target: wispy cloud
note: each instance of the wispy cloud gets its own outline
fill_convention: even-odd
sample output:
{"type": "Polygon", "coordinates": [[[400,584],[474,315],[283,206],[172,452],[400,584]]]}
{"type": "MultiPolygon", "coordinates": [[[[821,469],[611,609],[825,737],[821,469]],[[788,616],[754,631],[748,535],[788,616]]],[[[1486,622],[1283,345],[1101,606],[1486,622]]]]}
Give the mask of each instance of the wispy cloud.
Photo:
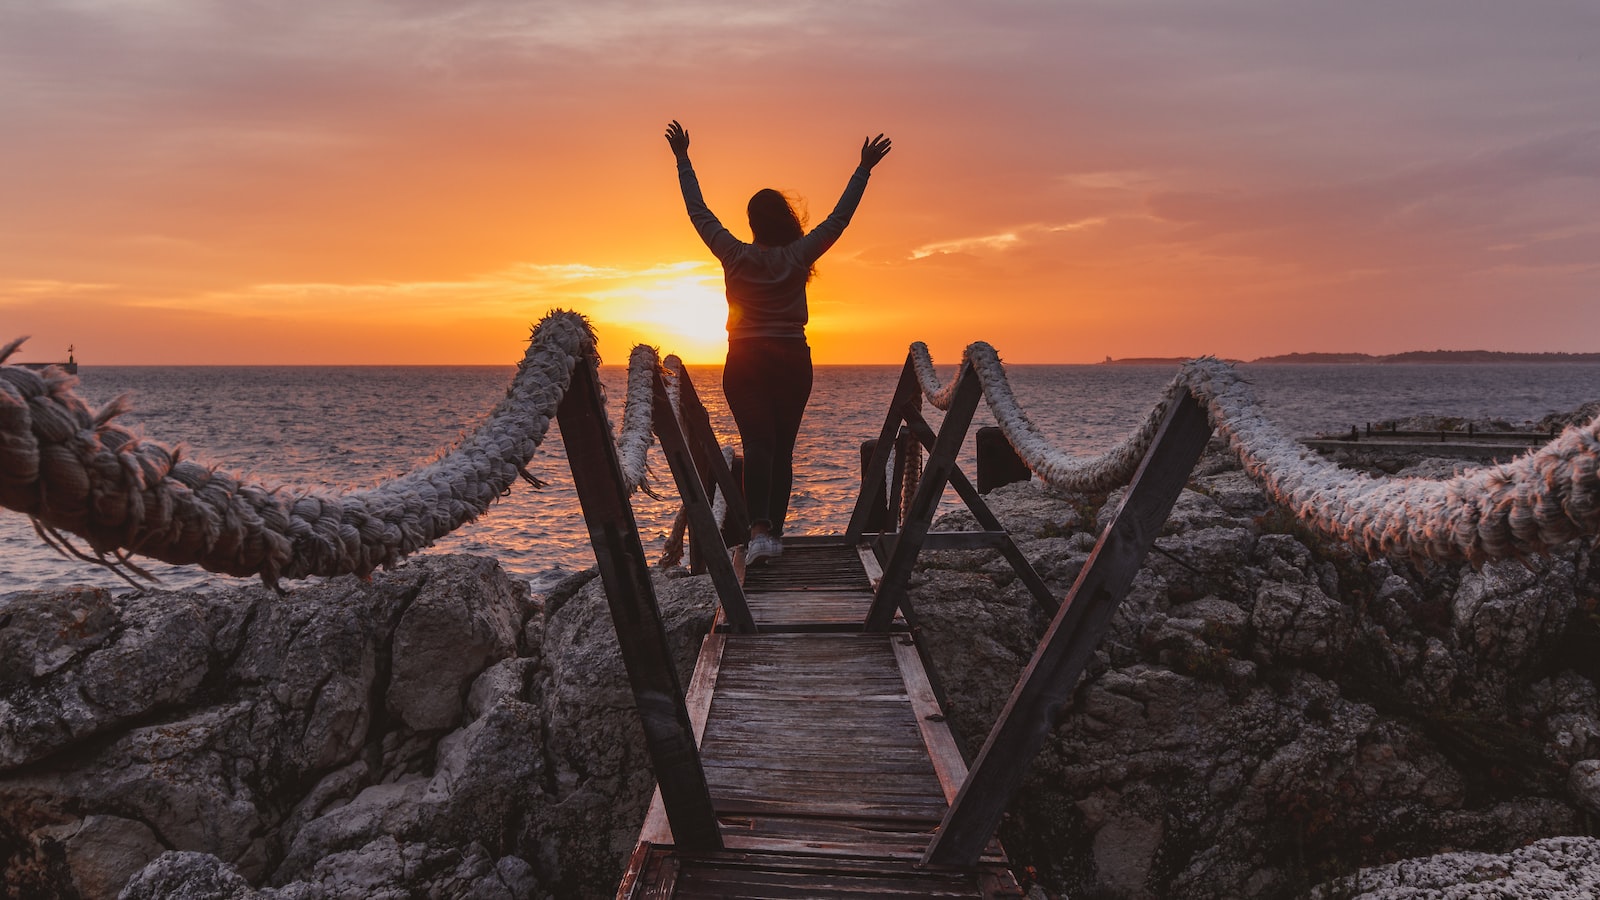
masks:
{"type": "MultiPolygon", "coordinates": [[[[239,315],[294,319],[309,311],[346,318],[369,314],[408,316],[448,312],[461,315],[519,314],[582,301],[601,307],[609,303],[635,299],[661,287],[712,281],[709,263],[683,261],[628,268],[580,264],[520,264],[471,278],[446,281],[336,282],[266,283],[198,293],[145,298],[136,302],[141,306],[168,309],[223,310],[239,315]]],[[[45,286],[38,285],[33,293],[45,293],[45,286]]]]}
{"type": "Polygon", "coordinates": [[[48,279],[13,279],[0,281],[0,306],[11,304],[32,303],[48,299],[107,292],[115,289],[111,284],[72,282],[48,279]]]}
{"type": "Polygon", "coordinates": [[[1097,217],[1072,222],[1056,224],[1032,224],[993,234],[960,238],[923,244],[911,250],[910,258],[914,260],[942,255],[1002,252],[1016,248],[1028,239],[1051,234],[1079,231],[1106,224],[1107,219],[1097,217]]]}

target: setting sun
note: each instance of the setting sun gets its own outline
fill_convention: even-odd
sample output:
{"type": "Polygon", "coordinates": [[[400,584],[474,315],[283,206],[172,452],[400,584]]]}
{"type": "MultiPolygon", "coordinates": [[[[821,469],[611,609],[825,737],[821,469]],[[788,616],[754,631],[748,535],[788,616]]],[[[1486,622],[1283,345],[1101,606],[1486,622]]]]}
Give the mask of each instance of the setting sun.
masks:
{"type": "MultiPolygon", "coordinates": [[[[728,303],[722,294],[722,278],[714,272],[689,272],[682,275],[651,280],[625,292],[631,299],[618,298],[616,309],[624,320],[657,335],[664,352],[675,352],[687,362],[720,362],[728,344],[728,303]]],[[[603,319],[610,319],[612,313],[609,306],[603,319]]]]}
{"type": "Polygon", "coordinates": [[[665,353],[676,353],[687,363],[720,363],[725,352],[727,308],[721,277],[709,263],[703,265],[686,263],[678,267],[682,273],[640,277],[607,293],[602,299],[605,303],[590,316],[602,333],[615,333],[618,329],[637,330],[642,334],[636,339],[657,346],[665,353]]]}

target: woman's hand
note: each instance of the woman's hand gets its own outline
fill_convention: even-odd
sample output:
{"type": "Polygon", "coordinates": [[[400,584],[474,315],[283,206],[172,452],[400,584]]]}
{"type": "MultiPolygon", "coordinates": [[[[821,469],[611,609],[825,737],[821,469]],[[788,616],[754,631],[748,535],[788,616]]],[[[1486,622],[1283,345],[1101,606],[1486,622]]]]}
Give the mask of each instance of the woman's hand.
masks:
{"type": "MultiPolygon", "coordinates": [[[[865,140],[861,150],[861,167],[869,171],[883,159],[891,149],[891,141],[880,133],[877,137],[865,140]]],[[[684,139],[685,146],[687,146],[687,135],[684,139]]]]}
{"type": "Polygon", "coordinates": [[[681,161],[687,159],[687,153],[690,142],[689,136],[686,131],[676,119],[667,126],[665,136],[676,158],[681,161]]]}

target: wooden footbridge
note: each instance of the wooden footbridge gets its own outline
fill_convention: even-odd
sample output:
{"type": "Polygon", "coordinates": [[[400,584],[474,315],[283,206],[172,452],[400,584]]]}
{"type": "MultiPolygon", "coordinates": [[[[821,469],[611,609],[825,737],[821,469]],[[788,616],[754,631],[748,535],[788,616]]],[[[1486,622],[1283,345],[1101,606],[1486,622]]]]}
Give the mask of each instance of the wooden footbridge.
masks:
{"type": "Polygon", "coordinates": [[[705,639],[686,691],[673,666],[592,361],[577,370],[557,413],[658,782],[657,790],[617,897],[1021,897],[995,830],[1032,757],[1040,750],[1211,433],[1204,410],[1188,396],[1171,408],[1122,505],[1064,602],[1058,604],[955,462],[981,393],[976,374],[965,365],[938,433],[921,417],[921,392],[909,358],[864,475],[853,517],[839,536],[788,538],[782,557],[744,572],[735,545],[749,526],[737,499],[727,503],[726,522],[718,525],[706,484],[732,499],[741,496],[693,388],[680,368],[676,404],[660,371],[654,375],[653,426],[682,497],[692,542],[720,597],[717,625],[705,639]],[[916,619],[906,594],[921,549],[988,548],[1002,552],[1054,620],[991,733],[970,767],[945,719],[937,683],[916,641],[916,619]],[[908,478],[906,446],[914,442],[930,452],[902,523],[872,515],[908,478]],[[981,531],[929,533],[933,513],[949,484],[973,512],[981,531]]]}
{"type": "MultiPolygon", "coordinates": [[[[670,385],[650,348],[635,348],[620,454],[599,387],[593,333],[580,316],[555,310],[539,324],[512,386],[485,422],[442,458],[372,488],[336,494],[265,486],[192,461],[115,423],[119,402],[91,411],[64,377],[0,365],[0,504],[30,516],[47,542],[71,533],[89,539],[93,562],[139,573],[128,553],[266,580],[369,573],[420,549],[483,512],[525,469],[556,413],[659,787],[620,887],[621,897],[1018,896],[1018,887],[994,832],[1036,753],[1043,747],[1216,425],[1251,477],[1307,528],[1374,557],[1403,554],[1448,563],[1527,559],[1581,536],[1600,535],[1600,419],[1568,428],[1536,453],[1446,479],[1375,479],[1342,471],[1270,425],[1244,381],[1221,361],[1204,357],[1185,364],[1145,423],[1120,446],[1086,461],[1057,453],[1020,411],[992,346],[971,343],[955,382],[940,387],[925,347],[914,343],[864,472],[862,493],[839,536],[790,540],[784,556],[753,572],[740,571],[734,551],[749,528],[740,492],[696,393],[681,369],[670,385]],[[947,724],[936,672],[924,653],[908,588],[921,550],[992,549],[1006,558],[1052,620],[981,748],[969,759],[947,724]],[[1066,596],[1058,603],[955,461],[981,396],[987,399],[1007,438],[1041,480],[1070,490],[1129,489],[1066,596]],[[721,608],[685,691],[669,649],[629,500],[630,485],[641,484],[651,431],[662,447],[682,499],[692,549],[715,587],[721,608]],[[973,532],[929,531],[946,488],[953,488],[977,521],[973,532]],[[937,431],[921,416],[923,393],[946,413],[937,431]],[[911,463],[916,447],[929,453],[920,477],[911,463]],[[907,498],[899,515],[888,515],[889,498],[907,498]]],[[[0,345],[1,365],[21,342],[0,345]]]]}

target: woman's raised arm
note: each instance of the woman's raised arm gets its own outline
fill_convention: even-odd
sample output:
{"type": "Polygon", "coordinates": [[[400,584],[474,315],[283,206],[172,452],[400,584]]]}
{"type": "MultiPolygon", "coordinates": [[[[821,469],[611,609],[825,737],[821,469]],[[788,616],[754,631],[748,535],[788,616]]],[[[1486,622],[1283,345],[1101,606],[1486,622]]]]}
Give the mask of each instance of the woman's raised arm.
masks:
{"type": "MultiPolygon", "coordinates": [[[[881,133],[877,137],[864,140],[861,151],[861,166],[870,172],[890,151],[892,142],[881,133]]],[[[687,147],[687,135],[684,133],[683,140],[685,151],[687,147]]]]}
{"type": "Polygon", "coordinates": [[[687,162],[690,139],[686,131],[677,120],[673,120],[667,125],[665,136],[675,156],[679,162],[687,162]]]}
{"type": "Polygon", "coordinates": [[[835,243],[849,223],[862,197],[871,171],[891,149],[891,141],[881,134],[876,137],[865,140],[862,147],[860,165],[852,175],[840,199],[829,216],[798,241],[797,246],[802,259],[809,264],[813,263],[835,243]]]}
{"type": "Polygon", "coordinates": [[[667,126],[665,136],[676,158],[681,190],[688,215],[697,232],[715,257],[721,260],[736,250],[740,243],[720,222],[706,205],[694,171],[688,157],[689,135],[676,119],[667,126]]]}

